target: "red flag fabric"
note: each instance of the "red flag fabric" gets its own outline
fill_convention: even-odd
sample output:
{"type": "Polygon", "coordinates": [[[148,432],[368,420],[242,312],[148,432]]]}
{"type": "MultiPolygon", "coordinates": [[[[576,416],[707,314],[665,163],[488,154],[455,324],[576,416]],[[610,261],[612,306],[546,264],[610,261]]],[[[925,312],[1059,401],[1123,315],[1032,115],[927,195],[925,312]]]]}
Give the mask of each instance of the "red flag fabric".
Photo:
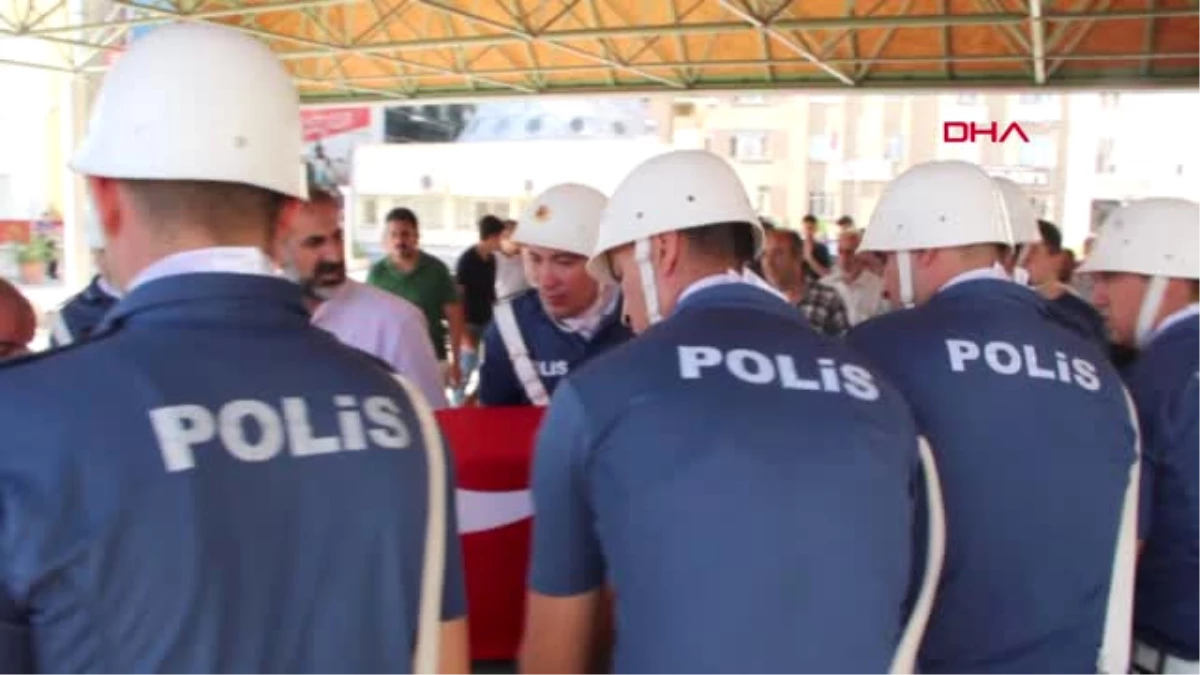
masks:
{"type": "Polygon", "coordinates": [[[459,528],[463,549],[470,626],[471,658],[475,660],[509,660],[516,659],[523,625],[526,578],[530,548],[532,507],[529,479],[534,443],[545,408],[529,407],[470,407],[437,411],[438,422],[451,448],[456,469],[459,528]]]}

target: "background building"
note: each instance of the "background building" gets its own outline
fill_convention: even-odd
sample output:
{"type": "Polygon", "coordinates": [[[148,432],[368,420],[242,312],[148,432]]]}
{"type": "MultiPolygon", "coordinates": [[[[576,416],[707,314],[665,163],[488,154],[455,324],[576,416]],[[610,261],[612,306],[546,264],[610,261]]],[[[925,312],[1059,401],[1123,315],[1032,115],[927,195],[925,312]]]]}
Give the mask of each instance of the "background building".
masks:
{"type": "Polygon", "coordinates": [[[844,213],[865,224],[887,182],[912,164],[935,159],[961,159],[982,164],[993,174],[1008,176],[1026,188],[1040,216],[1061,219],[1067,130],[1064,99],[1049,95],[964,95],[756,96],[704,97],[675,102],[672,141],[678,146],[707,148],[728,158],[737,168],[760,212],[794,226],[808,212],[830,222],[844,213]],[[942,135],[945,122],[996,123],[1001,132],[1015,122],[1030,140],[1025,143],[1014,131],[1003,143],[980,137],[973,143],[947,143],[942,135]]]}

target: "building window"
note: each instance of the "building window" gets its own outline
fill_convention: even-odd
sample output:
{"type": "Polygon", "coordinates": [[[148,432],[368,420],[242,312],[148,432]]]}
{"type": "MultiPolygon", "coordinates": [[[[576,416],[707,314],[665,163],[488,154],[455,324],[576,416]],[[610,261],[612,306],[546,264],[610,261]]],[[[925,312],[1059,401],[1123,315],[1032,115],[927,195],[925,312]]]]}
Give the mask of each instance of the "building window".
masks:
{"type": "Polygon", "coordinates": [[[542,121],[540,117],[534,117],[526,122],[526,132],[530,134],[536,134],[542,129],[542,121]]]}
{"type": "Polygon", "coordinates": [[[582,118],[576,117],[571,120],[569,124],[570,128],[573,133],[579,134],[583,132],[585,127],[585,124],[582,118]]]}
{"type": "Polygon", "coordinates": [[[761,215],[769,216],[771,212],[771,188],[768,186],[758,186],[757,191],[756,211],[761,215]]]}
{"type": "Polygon", "coordinates": [[[488,215],[493,215],[503,219],[508,217],[509,213],[509,203],[500,201],[492,202],[476,202],[475,207],[475,221],[469,225],[473,226],[484,217],[488,215]]]}
{"type": "Polygon", "coordinates": [[[734,105],[741,105],[750,106],[755,105],[766,105],[767,101],[766,97],[762,95],[741,95],[734,97],[734,105]]]}
{"type": "Polygon", "coordinates": [[[1049,219],[1052,215],[1053,197],[1048,195],[1046,196],[1034,196],[1030,198],[1031,206],[1036,217],[1045,219],[1049,219]]]}
{"type": "Polygon", "coordinates": [[[1099,174],[1110,174],[1115,173],[1114,150],[1114,139],[1110,137],[1100,138],[1096,159],[1096,172],[1099,174]]]}
{"type": "Polygon", "coordinates": [[[730,139],[730,155],[738,161],[764,161],[769,159],[768,132],[740,132],[732,135],[730,139]]]}
{"type": "Polygon", "coordinates": [[[1101,107],[1105,109],[1115,109],[1119,106],[1120,96],[1119,92],[1102,92],[1100,95],[1100,99],[1101,107]]]}
{"type": "Polygon", "coordinates": [[[810,136],[809,149],[809,159],[812,161],[826,163],[834,161],[837,157],[838,141],[838,137],[836,133],[827,133],[823,134],[814,134],[810,136]]]}
{"type": "Polygon", "coordinates": [[[809,212],[819,217],[828,218],[834,211],[834,199],[833,194],[825,191],[810,191],[808,194],[809,212]]]}
{"type": "Polygon", "coordinates": [[[1022,105],[1027,105],[1032,106],[1043,105],[1049,102],[1049,95],[1043,94],[1022,94],[1018,96],[1018,103],[1022,105]]]}
{"type": "Polygon", "coordinates": [[[975,106],[981,103],[980,98],[978,94],[958,94],[956,97],[956,103],[961,106],[975,106]]]}
{"type": "Polygon", "coordinates": [[[378,224],[378,203],[375,197],[365,197],[360,200],[359,204],[361,209],[361,215],[359,219],[361,223],[373,225],[378,224]]]}
{"type": "Polygon", "coordinates": [[[889,161],[898,163],[903,162],[904,152],[904,139],[902,135],[897,134],[888,138],[885,151],[885,158],[889,161]]]}
{"type": "Polygon", "coordinates": [[[1023,166],[1041,168],[1051,168],[1057,165],[1056,148],[1053,137],[1046,134],[1031,134],[1029,143],[1020,143],[1018,161],[1023,166]]]}

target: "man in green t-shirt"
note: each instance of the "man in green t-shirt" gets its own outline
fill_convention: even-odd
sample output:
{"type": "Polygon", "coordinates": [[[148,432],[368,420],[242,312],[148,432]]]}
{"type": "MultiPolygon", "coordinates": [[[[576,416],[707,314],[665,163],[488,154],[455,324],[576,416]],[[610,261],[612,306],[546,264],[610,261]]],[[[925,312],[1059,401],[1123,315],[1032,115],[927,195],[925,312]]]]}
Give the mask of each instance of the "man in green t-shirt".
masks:
{"type": "Polygon", "coordinates": [[[463,311],[454,279],[447,266],[435,257],[420,250],[418,219],[409,208],[394,208],[387,216],[385,242],[388,254],[371,267],[367,280],[369,284],[397,295],[417,305],[424,313],[435,350],[445,372],[448,385],[456,389],[461,386],[461,376],[458,363],[458,354],[464,339],[464,322],[463,311]],[[447,345],[447,323],[450,340],[447,345]]]}

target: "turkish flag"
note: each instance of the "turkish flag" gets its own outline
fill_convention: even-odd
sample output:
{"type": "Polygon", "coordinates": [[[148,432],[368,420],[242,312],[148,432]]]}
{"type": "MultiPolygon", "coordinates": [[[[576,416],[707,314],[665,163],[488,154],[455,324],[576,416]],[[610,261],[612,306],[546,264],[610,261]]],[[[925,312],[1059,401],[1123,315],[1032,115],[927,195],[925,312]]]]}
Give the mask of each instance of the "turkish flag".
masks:
{"type": "Polygon", "coordinates": [[[471,658],[475,660],[510,660],[516,658],[522,633],[533,509],[530,488],[530,472],[536,436],[545,408],[529,407],[470,407],[439,410],[437,414],[440,427],[451,448],[457,476],[457,510],[464,560],[470,628],[471,658]]]}

